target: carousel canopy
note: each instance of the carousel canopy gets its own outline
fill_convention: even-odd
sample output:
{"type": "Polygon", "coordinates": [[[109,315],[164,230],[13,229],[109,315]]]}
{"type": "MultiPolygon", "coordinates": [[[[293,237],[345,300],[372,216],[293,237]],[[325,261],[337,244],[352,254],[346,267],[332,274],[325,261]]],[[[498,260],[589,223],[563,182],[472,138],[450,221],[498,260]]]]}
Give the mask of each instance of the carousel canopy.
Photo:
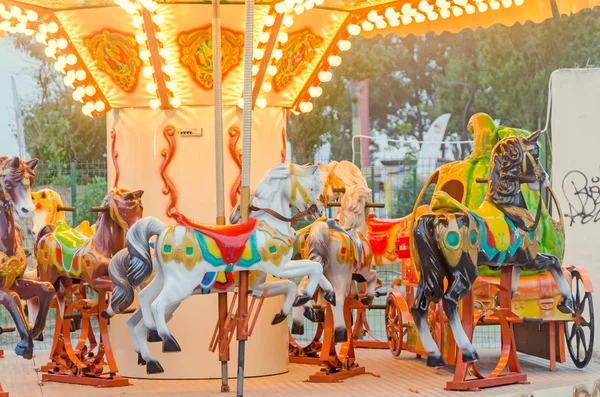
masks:
{"type": "MultiPolygon", "coordinates": [[[[56,69],[64,75],[64,83],[73,89],[73,97],[82,103],[83,113],[98,117],[113,108],[150,106],[154,108],[170,109],[185,105],[213,105],[211,6],[208,1],[100,0],[28,0],[14,1],[0,0],[0,29],[9,33],[33,36],[45,49],[46,55],[54,60],[56,69]]],[[[351,43],[348,39],[354,35],[398,34],[402,36],[432,32],[454,32],[499,24],[510,25],[527,21],[540,22],[558,14],[569,14],[599,5],[600,0],[421,0],[405,1],[383,0],[286,0],[273,2],[257,1],[255,7],[253,76],[254,74],[253,104],[258,107],[271,106],[306,112],[312,109],[311,98],[322,94],[321,84],[331,80],[330,69],[342,63],[338,52],[351,50],[351,43]]],[[[223,105],[234,106],[241,104],[243,76],[244,2],[228,1],[221,4],[223,95],[223,105]]]]}

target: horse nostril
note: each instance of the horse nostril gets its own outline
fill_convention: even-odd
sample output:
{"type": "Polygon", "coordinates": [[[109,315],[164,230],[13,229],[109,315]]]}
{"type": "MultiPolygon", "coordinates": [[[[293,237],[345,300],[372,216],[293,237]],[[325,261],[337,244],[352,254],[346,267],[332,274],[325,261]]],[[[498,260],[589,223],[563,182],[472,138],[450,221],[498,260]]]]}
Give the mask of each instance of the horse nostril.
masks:
{"type": "Polygon", "coordinates": [[[23,213],[27,213],[30,211],[25,208],[21,208],[21,210],[23,213]]]}

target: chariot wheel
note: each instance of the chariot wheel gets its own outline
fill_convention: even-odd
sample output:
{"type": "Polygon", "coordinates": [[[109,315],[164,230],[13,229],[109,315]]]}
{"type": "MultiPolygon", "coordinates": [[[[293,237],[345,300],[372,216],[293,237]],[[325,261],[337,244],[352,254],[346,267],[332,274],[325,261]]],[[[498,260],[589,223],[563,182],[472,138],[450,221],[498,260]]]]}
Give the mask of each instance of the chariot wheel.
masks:
{"type": "Polygon", "coordinates": [[[408,331],[408,324],[403,317],[400,308],[400,304],[398,303],[398,299],[403,299],[400,292],[391,292],[388,296],[386,303],[385,316],[386,332],[389,348],[393,356],[398,357],[401,353],[404,345],[404,341],[408,331]]]}
{"type": "Polygon", "coordinates": [[[585,368],[591,359],[593,351],[594,333],[594,312],[592,294],[585,291],[584,285],[580,274],[577,270],[572,272],[571,291],[574,304],[575,313],[572,320],[565,322],[565,336],[569,352],[574,364],[578,368],[585,368]]]}

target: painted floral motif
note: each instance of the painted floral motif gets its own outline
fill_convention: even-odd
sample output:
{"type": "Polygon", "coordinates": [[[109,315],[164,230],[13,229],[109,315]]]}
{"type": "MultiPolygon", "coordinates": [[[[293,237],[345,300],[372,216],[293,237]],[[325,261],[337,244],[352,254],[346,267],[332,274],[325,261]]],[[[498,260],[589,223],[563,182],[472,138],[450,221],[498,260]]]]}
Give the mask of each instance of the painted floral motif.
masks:
{"type": "Polygon", "coordinates": [[[132,92],[137,83],[137,79],[141,64],[141,60],[139,59],[138,48],[135,37],[117,32],[106,30],[86,39],[84,43],[98,67],[101,70],[110,76],[115,84],[127,92],[132,92]]]}
{"type": "Polygon", "coordinates": [[[271,261],[275,266],[279,266],[282,262],[283,258],[289,253],[293,245],[293,240],[289,237],[282,234],[277,230],[269,226],[263,222],[257,222],[257,229],[265,232],[266,238],[265,246],[259,246],[259,251],[262,261],[271,261]]]}
{"type": "Polygon", "coordinates": [[[318,48],[323,44],[323,40],[312,33],[309,29],[290,34],[288,40],[282,49],[283,54],[282,58],[278,60],[276,64],[278,72],[273,79],[273,86],[275,91],[280,91],[286,88],[293,80],[297,76],[302,72],[313,59],[318,48]]]}
{"type": "MultiPolygon", "coordinates": [[[[181,47],[181,63],[187,67],[194,76],[197,83],[204,89],[212,89],[213,85],[212,41],[212,27],[206,27],[194,31],[180,34],[177,40],[181,47]]],[[[243,33],[239,33],[226,29],[222,29],[221,43],[222,65],[222,69],[223,79],[236,66],[241,62],[243,49],[244,37],[243,33]]]]}

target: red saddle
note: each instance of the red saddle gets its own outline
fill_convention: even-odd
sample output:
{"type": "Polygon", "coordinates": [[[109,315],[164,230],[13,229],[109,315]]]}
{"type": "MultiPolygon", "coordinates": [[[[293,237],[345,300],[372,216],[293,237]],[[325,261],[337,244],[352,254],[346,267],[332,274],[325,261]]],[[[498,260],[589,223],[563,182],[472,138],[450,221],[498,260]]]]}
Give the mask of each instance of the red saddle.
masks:
{"type": "Polygon", "coordinates": [[[386,251],[390,230],[395,226],[402,222],[406,222],[406,218],[392,219],[385,219],[373,217],[369,217],[367,220],[368,238],[373,254],[378,255],[383,255],[386,251]]]}
{"type": "Polygon", "coordinates": [[[191,228],[213,239],[220,250],[223,261],[226,265],[234,264],[238,262],[245,248],[247,242],[254,231],[256,226],[256,218],[250,218],[248,222],[242,224],[230,225],[210,225],[197,223],[189,219],[184,215],[176,211],[171,213],[173,218],[179,225],[191,228]]]}

